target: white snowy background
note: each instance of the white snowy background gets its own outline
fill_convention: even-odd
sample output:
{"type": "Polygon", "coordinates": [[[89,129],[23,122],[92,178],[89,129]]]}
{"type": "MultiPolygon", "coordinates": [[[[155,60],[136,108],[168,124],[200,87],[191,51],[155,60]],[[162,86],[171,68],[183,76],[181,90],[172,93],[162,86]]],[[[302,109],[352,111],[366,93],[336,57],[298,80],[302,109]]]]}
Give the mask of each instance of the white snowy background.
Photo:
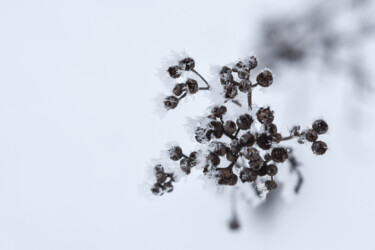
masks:
{"type": "MultiPolygon", "coordinates": [[[[375,215],[375,157],[374,150],[375,130],[375,93],[367,93],[359,97],[348,75],[328,71],[312,63],[308,71],[286,65],[276,74],[273,86],[265,91],[256,91],[254,101],[259,105],[271,104],[276,113],[276,121],[284,133],[294,124],[308,126],[317,118],[324,117],[330,125],[330,132],[324,139],[331,149],[322,157],[316,157],[307,146],[296,147],[305,180],[299,195],[291,199],[277,199],[272,209],[262,206],[255,208],[243,202],[238,207],[241,229],[235,233],[226,228],[230,210],[229,198],[208,187],[194,174],[176,185],[173,193],[158,198],[150,196],[146,185],[149,169],[169,141],[177,141],[184,148],[193,149],[191,137],[186,131],[186,117],[202,115],[210,101],[199,93],[162,118],[156,111],[155,95],[166,92],[165,86],[157,76],[157,70],[172,51],[185,51],[195,58],[198,70],[209,79],[211,65],[223,65],[256,52],[260,21],[268,17],[283,14],[291,15],[309,7],[310,1],[196,1],[76,1],[15,1],[0,0],[0,250],[111,249],[290,249],[375,249],[374,235],[375,215]]],[[[369,68],[373,70],[375,51],[375,39],[362,43],[360,49],[369,68]]]]}

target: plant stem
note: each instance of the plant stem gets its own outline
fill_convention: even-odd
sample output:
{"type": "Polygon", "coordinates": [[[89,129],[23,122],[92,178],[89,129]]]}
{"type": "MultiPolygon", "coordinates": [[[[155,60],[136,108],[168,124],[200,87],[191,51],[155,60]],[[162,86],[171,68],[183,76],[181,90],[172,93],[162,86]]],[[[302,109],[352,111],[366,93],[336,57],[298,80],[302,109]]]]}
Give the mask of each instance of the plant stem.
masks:
{"type": "Polygon", "coordinates": [[[207,88],[204,88],[208,90],[210,87],[210,86],[203,76],[200,75],[196,70],[192,69],[191,71],[193,72],[203,80],[207,86],[207,88]]]}

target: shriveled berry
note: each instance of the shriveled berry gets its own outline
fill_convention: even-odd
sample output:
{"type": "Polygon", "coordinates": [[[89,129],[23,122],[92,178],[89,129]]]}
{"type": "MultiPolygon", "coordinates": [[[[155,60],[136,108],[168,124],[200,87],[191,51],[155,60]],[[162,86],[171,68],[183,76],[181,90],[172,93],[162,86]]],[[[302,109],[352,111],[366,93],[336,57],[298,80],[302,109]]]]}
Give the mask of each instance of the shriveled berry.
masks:
{"type": "Polygon", "coordinates": [[[311,147],[313,152],[314,153],[318,155],[322,155],[327,151],[328,147],[326,143],[322,141],[315,141],[312,145],[311,147]]]}
{"type": "Polygon", "coordinates": [[[257,176],[257,175],[256,171],[250,168],[243,168],[240,173],[240,179],[243,183],[246,182],[252,182],[256,180],[257,176]]]}
{"type": "Polygon", "coordinates": [[[288,153],[287,149],[280,147],[276,147],[272,149],[271,154],[272,159],[274,162],[281,163],[287,160],[288,158],[288,153]]]}
{"type": "Polygon", "coordinates": [[[318,139],[318,135],[316,131],[314,130],[308,130],[305,135],[306,140],[312,142],[316,141],[318,139]]]}
{"type": "Polygon", "coordinates": [[[157,183],[155,183],[151,189],[151,192],[155,195],[161,195],[163,190],[163,188],[161,184],[157,183]]]}
{"type": "Polygon", "coordinates": [[[239,85],[238,88],[241,92],[246,93],[248,92],[251,86],[251,81],[247,79],[243,80],[242,80],[239,85]]]}
{"type": "Polygon", "coordinates": [[[177,97],[173,96],[169,96],[164,99],[164,107],[169,110],[169,109],[173,109],[177,107],[179,99],[177,97]]]}
{"type": "Polygon", "coordinates": [[[160,165],[156,165],[154,169],[154,173],[156,178],[157,183],[161,183],[160,184],[166,181],[167,176],[165,172],[164,173],[164,168],[160,165]]]}
{"type": "Polygon", "coordinates": [[[236,126],[236,125],[233,121],[229,120],[227,120],[224,125],[224,131],[229,134],[231,134],[231,135],[235,133],[237,129],[236,126]]]}
{"type": "Polygon", "coordinates": [[[273,164],[271,164],[267,166],[267,175],[271,176],[275,176],[277,174],[278,170],[277,166],[273,164]]]}
{"type": "Polygon", "coordinates": [[[259,85],[263,87],[269,87],[273,82],[273,77],[272,72],[269,71],[269,70],[265,70],[263,71],[257,75],[256,80],[259,85]]]}
{"type": "Polygon", "coordinates": [[[257,113],[257,118],[260,123],[265,124],[272,123],[274,119],[273,111],[269,109],[271,108],[269,107],[265,108],[260,108],[257,113]]]}
{"type": "Polygon", "coordinates": [[[192,79],[188,78],[190,79],[187,79],[186,84],[188,87],[189,93],[192,94],[196,94],[194,93],[198,92],[198,84],[196,80],[192,79]]]}
{"type": "Polygon", "coordinates": [[[163,184],[163,190],[167,192],[172,192],[173,190],[173,186],[171,182],[166,182],[168,183],[163,184]]]}
{"type": "Polygon", "coordinates": [[[243,146],[247,146],[252,147],[255,142],[255,136],[249,132],[248,132],[244,134],[240,137],[240,144],[243,146]]]}
{"type": "Polygon", "coordinates": [[[181,170],[187,174],[190,174],[191,170],[191,166],[192,167],[189,160],[187,158],[183,158],[182,160],[181,158],[180,165],[181,170]]]}
{"type": "Polygon", "coordinates": [[[261,149],[267,150],[271,148],[272,144],[272,136],[270,136],[265,133],[261,133],[257,138],[256,141],[258,145],[261,149]]]}
{"type": "Polygon", "coordinates": [[[238,78],[243,79],[247,79],[249,76],[249,72],[243,69],[239,70],[238,71],[238,78]]]}
{"type": "Polygon", "coordinates": [[[233,85],[229,85],[225,87],[224,94],[225,98],[232,99],[237,96],[238,93],[237,88],[237,87],[233,85]]]}
{"type": "Polygon", "coordinates": [[[187,70],[185,71],[193,70],[195,66],[195,62],[193,58],[189,57],[185,58],[179,61],[179,68],[182,70],[187,70]]]}
{"type": "Polygon", "coordinates": [[[247,64],[250,69],[250,70],[256,68],[258,64],[258,61],[256,57],[254,56],[252,56],[246,60],[246,62],[247,64]]]}
{"type": "Polygon", "coordinates": [[[225,66],[221,69],[221,70],[219,74],[220,78],[221,84],[226,85],[234,80],[233,79],[232,71],[229,67],[225,66]]]}
{"type": "Polygon", "coordinates": [[[224,132],[224,129],[221,123],[222,122],[216,121],[211,121],[210,124],[210,131],[212,131],[212,134],[217,138],[221,138],[224,132]]]}
{"type": "Polygon", "coordinates": [[[235,155],[231,150],[227,150],[226,156],[227,160],[231,162],[235,160],[236,156],[235,155]]]}
{"type": "Polygon", "coordinates": [[[223,185],[228,185],[233,186],[237,183],[238,179],[237,175],[234,174],[231,169],[223,168],[225,169],[218,169],[218,175],[217,173],[218,180],[218,184],[223,185]]]}
{"type": "Polygon", "coordinates": [[[216,154],[212,153],[211,152],[208,156],[208,160],[210,161],[213,166],[218,166],[220,163],[220,159],[216,154]]]}
{"type": "Polygon", "coordinates": [[[178,83],[180,84],[176,84],[173,90],[173,94],[177,95],[175,96],[180,96],[182,94],[186,87],[184,86],[187,86],[183,83],[178,83]]]}
{"type": "Polygon", "coordinates": [[[230,146],[230,150],[234,153],[238,153],[241,149],[241,145],[239,141],[240,140],[235,139],[231,141],[230,146]]]}
{"type": "Polygon", "coordinates": [[[265,176],[268,172],[268,167],[266,163],[263,163],[262,165],[256,172],[258,176],[265,176]]]}
{"type": "Polygon", "coordinates": [[[244,149],[244,157],[249,160],[251,161],[255,161],[261,159],[261,157],[258,150],[256,148],[252,147],[248,147],[244,149]]]}
{"type": "Polygon", "coordinates": [[[271,180],[267,180],[265,183],[265,187],[269,190],[276,189],[277,187],[277,185],[275,181],[271,180]]]}
{"type": "Polygon", "coordinates": [[[170,77],[175,78],[176,78],[180,77],[182,73],[181,72],[178,66],[172,66],[168,68],[167,72],[169,73],[170,77]]]}
{"type": "Polygon", "coordinates": [[[277,126],[275,124],[271,123],[269,124],[265,124],[265,130],[271,135],[275,136],[277,133],[277,126]]]}
{"type": "Polygon", "coordinates": [[[211,114],[216,117],[219,118],[221,118],[223,114],[224,115],[227,111],[227,108],[224,106],[216,106],[211,110],[211,114]]]}
{"type": "Polygon", "coordinates": [[[246,69],[246,66],[244,62],[240,61],[232,68],[233,73],[234,72],[238,72],[244,69],[245,67],[246,69]]]}
{"type": "Polygon", "coordinates": [[[214,153],[219,156],[224,156],[226,154],[227,150],[227,148],[225,144],[221,142],[215,141],[217,142],[214,142],[210,143],[210,148],[212,151],[214,153]]]}
{"type": "Polygon", "coordinates": [[[320,119],[318,120],[317,120],[313,123],[312,127],[314,131],[315,131],[319,134],[323,134],[327,132],[328,130],[328,125],[324,120],[320,119]]]}
{"type": "Polygon", "coordinates": [[[194,152],[190,153],[189,158],[188,158],[191,165],[193,167],[197,165],[198,159],[197,160],[198,156],[198,153],[196,151],[192,151],[194,152]]]}
{"type": "Polygon", "coordinates": [[[252,123],[253,123],[253,121],[252,117],[248,114],[243,114],[245,115],[241,115],[236,121],[237,126],[241,129],[244,130],[246,130],[250,128],[252,123]]]}
{"type": "Polygon", "coordinates": [[[169,155],[171,160],[176,161],[180,159],[183,155],[182,149],[178,146],[175,146],[170,149],[169,150],[169,155]]]}

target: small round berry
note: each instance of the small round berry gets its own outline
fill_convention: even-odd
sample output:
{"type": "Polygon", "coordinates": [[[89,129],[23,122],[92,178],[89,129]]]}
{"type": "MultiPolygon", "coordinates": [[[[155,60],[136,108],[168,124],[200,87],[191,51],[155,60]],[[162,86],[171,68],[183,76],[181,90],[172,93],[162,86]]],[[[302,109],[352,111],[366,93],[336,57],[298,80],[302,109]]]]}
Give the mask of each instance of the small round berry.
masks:
{"type": "Polygon", "coordinates": [[[268,172],[268,168],[266,163],[263,163],[259,169],[258,167],[258,170],[256,172],[258,176],[265,176],[268,172]]]}
{"type": "Polygon", "coordinates": [[[270,136],[265,133],[261,133],[257,138],[256,141],[258,145],[261,149],[267,150],[271,148],[272,144],[272,136],[270,136]]]}
{"type": "Polygon", "coordinates": [[[196,138],[197,142],[202,143],[203,141],[206,137],[206,130],[200,127],[198,127],[195,131],[195,140],[196,138]]]}
{"type": "Polygon", "coordinates": [[[210,161],[213,166],[218,166],[220,163],[220,159],[216,154],[212,153],[211,152],[208,156],[208,160],[210,161]]]}
{"type": "Polygon", "coordinates": [[[238,95],[237,87],[233,85],[229,85],[225,87],[225,91],[224,94],[225,98],[232,99],[238,95]]]}
{"type": "Polygon", "coordinates": [[[181,159],[180,163],[180,167],[182,171],[186,173],[187,175],[190,174],[191,170],[191,166],[192,167],[189,160],[186,158],[182,158],[184,159],[181,159]]]}
{"type": "Polygon", "coordinates": [[[319,134],[323,134],[327,132],[328,130],[328,124],[323,120],[319,119],[314,122],[312,126],[313,130],[314,130],[319,134]]]}
{"type": "Polygon", "coordinates": [[[252,117],[248,114],[243,114],[245,115],[241,115],[236,121],[237,126],[241,129],[244,130],[246,130],[250,128],[252,123],[253,123],[253,121],[252,117]]]}
{"type": "Polygon", "coordinates": [[[282,139],[282,135],[279,133],[277,133],[271,136],[273,136],[273,141],[277,143],[280,143],[282,139]]]}
{"type": "Polygon", "coordinates": [[[225,144],[221,142],[217,141],[210,143],[209,147],[212,152],[219,156],[224,156],[226,154],[227,150],[227,148],[225,144]]]}
{"type": "Polygon", "coordinates": [[[271,180],[267,180],[265,183],[265,187],[269,190],[276,189],[277,187],[277,185],[275,181],[271,180]]]}
{"type": "Polygon", "coordinates": [[[257,118],[260,123],[265,124],[272,123],[274,119],[273,111],[269,109],[271,108],[269,107],[265,108],[260,108],[257,113],[257,118]]]}
{"type": "Polygon", "coordinates": [[[190,154],[188,159],[192,167],[196,166],[198,161],[198,153],[195,151],[194,151],[191,153],[190,154]]]}
{"type": "Polygon", "coordinates": [[[255,56],[251,56],[250,58],[246,60],[248,65],[250,69],[250,70],[256,68],[258,64],[258,61],[256,57],[255,56]]]}
{"type": "Polygon", "coordinates": [[[218,180],[218,184],[223,185],[228,185],[233,186],[237,183],[238,179],[237,175],[234,174],[231,169],[223,168],[225,169],[218,169],[219,171],[217,177],[219,178],[218,180]]]}
{"type": "Polygon", "coordinates": [[[239,71],[244,69],[246,66],[244,62],[240,61],[233,67],[232,71],[235,72],[239,72],[239,71]]]}
{"type": "Polygon", "coordinates": [[[173,94],[177,95],[175,96],[180,96],[183,92],[185,90],[185,86],[187,86],[183,83],[178,83],[180,84],[176,84],[173,90],[173,94]]]}
{"type": "Polygon", "coordinates": [[[277,126],[275,124],[271,123],[269,124],[265,124],[265,130],[270,134],[274,136],[276,136],[277,132],[277,126]]]}
{"type": "Polygon", "coordinates": [[[233,153],[237,153],[240,152],[241,148],[241,144],[240,144],[239,140],[235,139],[233,140],[232,140],[230,144],[230,148],[233,153]]]}
{"type": "Polygon", "coordinates": [[[240,137],[240,144],[243,146],[247,146],[252,147],[255,142],[255,136],[249,132],[248,132],[244,134],[240,137]]]}
{"type": "Polygon", "coordinates": [[[257,176],[257,175],[256,171],[250,168],[243,168],[240,173],[240,179],[243,183],[246,182],[252,182],[256,180],[257,176]]]}
{"type": "Polygon", "coordinates": [[[179,100],[177,97],[173,96],[169,96],[164,99],[164,106],[167,110],[176,108],[178,104],[179,100]]]}
{"type": "Polygon", "coordinates": [[[188,85],[188,89],[190,93],[190,94],[194,94],[198,92],[198,84],[196,80],[192,79],[188,79],[186,82],[187,87],[188,85]]]}
{"type": "Polygon", "coordinates": [[[271,164],[267,166],[267,175],[271,176],[275,176],[277,174],[278,170],[277,166],[273,164],[271,164]]]}
{"type": "Polygon", "coordinates": [[[315,141],[312,145],[311,147],[313,152],[314,153],[318,155],[322,155],[327,151],[328,147],[326,143],[322,141],[315,141]]]}
{"type": "Polygon", "coordinates": [[[221,123],[222,122],[216,121],[212,121],[211,120],[210,125],[209,125],[213,135],[217,138],[221,138],[224,132],[224,129],[221,123]]]}
{"type": "Polygon", "coordinates": [[[266,161],[270,161],[272,159],[270,154],[268,153],[267,152],[264,156],[264,160],[266,161]]]}
{"type": "Polygon", "coordinates": [[[261,159],[259,152],[256,148],[252,147],[247,147],[246,149],[245,147],[244,153],[244,157],[247,159],[251,161],[256,161],[260,159],[261,159]]]}
{"type": "Polygon", "coordinates": [[[165,182],[167,178],[167,176],[164,171],[163,167],[160,165],[156,165],[154,169],[154,173],[156,178],[157,183],[160,183],[161,184],[165,182]]]}
{"type": "Polygon", "coordinates": [[[232,71],[229,67],[225,66],[221,69],[221,70],[219,74],[220,76],[221,84],[226,85],[234,80],[233,79],[232,71]]]}
{"type": "Polygon", "coordinates": [[[235,160],[236,156],[235,155],[231,150],[227,150],[226,155],[227,160],[231,162],[235,160]]]}
{"type": "Polygon", "coordinates": [[[182,74],[178,66],[172,66],[168,68],[167,72],[169,73],[170,77],[175,78],[179,78],[181,75],[182,74]]]}
{"type": "Polygon", "coordinates": [[[315,133],[315,130],[308,130],[305,135],[306,140],[310,142],[313,142],[317,140],[318,139],[318,135],[316,131],[315,133]]]}
{"type": "Polygon", "coordinates": [[[277,163],[281,163],[287,160],[288,158],[288,153],[287,149],[280,147],[276,147],[272,149],[271,153],[271,157],[273,161],[277,163]]]}
{"type": "Polygon", "coordinates": [[[264,70],[264,71],[258,74],[256,78],[257,83],[261,86],[264,87],[269,87],[273,82],[273,77],[272,72],[271,72],[268,70],[264,70]]]}
{"type": "Polygon", "coordinates": [[[221,118],[223,114],[224,115],[227,111],[227,108],[224,106],[216,106],[211,110],[211,114],[216,117],[219,118],[221,118]]]}
{"type": "Polygon", "coordinates": [[[227,120],[224,125],[224,131],[229,134],[231,134],[231,135],[235,133],[237,129],[236,126],[236,125],[233,121],[229,120],[227,120]]]}
{"type": "Polygon", "coordinates": [[[162,195],[163,188],[161,184],[157,183],[155,183],[151,189],[151,192],[155,195],[162,195]]]}
{"type": "Polygon", "coordinates": [[[169,155],[171,160],[176,161],[182,158],[183,154],[182,150],[179,146],[175,146],[170,149],[169,150],[169,155]]]}
{"type": "Polygon", "coordinates": [[[187,57],[188,58],[184,58],[184,59],[179,61],[179,68],[182,70],[187,70],[185,71],[193,70],[195,66],[195,62],[193,58],[187,57]]]}
{"type": "Polygon", "coordinates": [[[241,92],[246,93],[248,92],[251,86],[251,81],[246,79],[244,80],[242,80],[239,85],[238,88],[241,92]]]}
{"type": "Polygon", "coordinates": [[[238,78],[244,80],[242,79],[247,79],[249,76],[249,72],[243,69],[239,70],[238,71],[238,78]]]}

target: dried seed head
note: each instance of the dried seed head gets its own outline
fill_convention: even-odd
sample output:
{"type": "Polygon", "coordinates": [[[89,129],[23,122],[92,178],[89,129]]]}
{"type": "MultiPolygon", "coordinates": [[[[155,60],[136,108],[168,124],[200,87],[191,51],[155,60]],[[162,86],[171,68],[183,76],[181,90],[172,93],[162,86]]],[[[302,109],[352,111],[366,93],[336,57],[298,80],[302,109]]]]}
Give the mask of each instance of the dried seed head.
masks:
{"type": "Polygon", "coordinates": [[[185,86],[187,86],[183,83],[178,83],[180,84],[176,84],[173,90],[173,94],[177,95],[175,96],[180,96],[183,92],[185,90],[185,86]]]}
{"type": "Polygon", "coordinates": [[[224,115],[227,111],[227,108],[224,106],[216,106],[211,110],[211,114],[216,117],[219,118],[221,118],[223,114],[224,115]]]}
{"type": "Polygon", "coordinates": [[[218,169],[218,173],[217,176],[218,180],[218,184],[223,185],[228,185],[233,186],[237,183],[238,179],[237,175],[234,174],[231,169],[223,168],[225,169],[218,169]]]}
{"type": "Polygon", "coordinates": [[[288,158],[288,151],[284,148],[280,147],[276,147],[272,149],[271,154],[272,159],[274,162],[281,163],[287,160],[288,158]]]}
{"type": "Polygon", "coordinates": [[[328,130],[328,124],[323,120],[319,119],[314,122],[312,126],[313,130],[319,134],[323,134],[327,132],[328,130]]]}
{"type": "Polygon", "coordinates": [[[316,141],[318,139],[318,135],[316,131],[315,133],[315,130],[308,130],[305,135],[306,140],[312,142],[316,141]]]}
{"type": "Polygon", "coordinates": [[[271,108],[269,107],[265,108],[260,108],[257,113],[257,118],[260,123],[265,124],[272,123],[274,119],[273,111],[269,109],[271,108]]]}
{"type": "Polygon", "coordinates": [[[271,164],[267,166],[267,175],[271,176],[275,176],[277,174],[278,170],[277,166],[273,164],[271,164]]]}
{"type": "Polygon", "coordinates": [[[263,71],[257,75],[256,80],[259,85],[263,87],[268,87],[272,84],[273,80],[273,77],[272,72],[269,71],[269,70],[265,70],[263,71]]]}
{"type": "Polygon", "coordinates": [[[182,171],[186,173],[187,175],[190,174],[191,170],[191,166],[192,167],[189,160],[186,158],[182,158],[184,159],[181,159],[180,163],[180,167],[182,171]]]}
{"type": "Polygon", "coordinates": [[[181,159],[182,155],[183,155],[182,150],[179,146],[175,146],[170,149],[169,150],[169,155],[171,160],[176,161],[180,159],[181,159]]]}
{"type": "Polygon", "coordinates": [[[252,147],[255,142],[255,136],[249,132],[248,132],[244,134],[240,137],[240,144],[243,146],[247,146],[252,147]]]}
{"type": "Polygon", "coordinates": [[[272,136],[270,136],[265,133],[261,133],[257,138],[256,141],[258,145],[261,149],[267,150],[271,148],[272,144],[272,136]]]}
{"type": "Polygon", "coordinates": [[[243,183],[246,182],[252,182],[256,180],[257,176],[257,175],[256,171],[250,168],[243,168],[240,173],[240,179],[243,183]]]}
{"type": "Polygon", "coordinates": [[[185,71],[193,70],[195,66],[195,60],[194,62],[193,58],[187,57],[188,58],[184,58],[184,59],[179,61],[179,68],[182,70],[187,70],[185,71]]]}
{"type": "Polygon", "coordinates": [[[192,79],[188,78],[190,79],[187,79],[186,84],[188,87],[188,91],[189,89],[190,94],[196,94],[194,93],[198,92],[198,84],[196,80],[192,79]]]}
{"type": "Polygon", "coordinates": [[[275,181],[271,180],[267,180],[265,183],[265,185],[268,190],[276,189],[277,187],[277,185],[275,181]]]}
{"type": "Polygon", "coordinates": [[[169,109],[173,109],[177,107],[179,99],[177,97],[173,96],[169,96],[164,99],[164,107],[169,110],[169,109]]]}
{"type": "Polygon", "coordinates": [[[240,129],[245,130],[249,129],[253,121],[252,117],[248,114],[243,114],[245,115],[241,115],[236,121],[237,125],[240,129]]]}
{"type": "Polygon", "coordinates": [[[229,67],[225,66],[221,69],[221,70],[219,74],[220,76],[220,78],[221,84],[226,85],[234,80],[233,79],[232,71],[229,67]]]}
{"type": "Polygon", "coordinates": [[[327,151],[328,147],[326,143],[322,141],[315,141],[312,145],[311,147],[313,152],[314,153],[318,155],[322,155],[327,151]]]}
{"type": "Polygon", "coordinates": [[[172,66],[168,68],[167,72],[169,73],[170,77],[175,78],[176,78],[180,77],[182,73],[181,72],[178,66],[172,66]]]}
{"type": "Polygon", "coordinates": [[[237,129],[236,126],[236,124],[232,121],[231,120],[227,120],[225,123],[224,127],[224,131],[229,134],[231,134],[231,135],[235,133],[237,129]]]}

